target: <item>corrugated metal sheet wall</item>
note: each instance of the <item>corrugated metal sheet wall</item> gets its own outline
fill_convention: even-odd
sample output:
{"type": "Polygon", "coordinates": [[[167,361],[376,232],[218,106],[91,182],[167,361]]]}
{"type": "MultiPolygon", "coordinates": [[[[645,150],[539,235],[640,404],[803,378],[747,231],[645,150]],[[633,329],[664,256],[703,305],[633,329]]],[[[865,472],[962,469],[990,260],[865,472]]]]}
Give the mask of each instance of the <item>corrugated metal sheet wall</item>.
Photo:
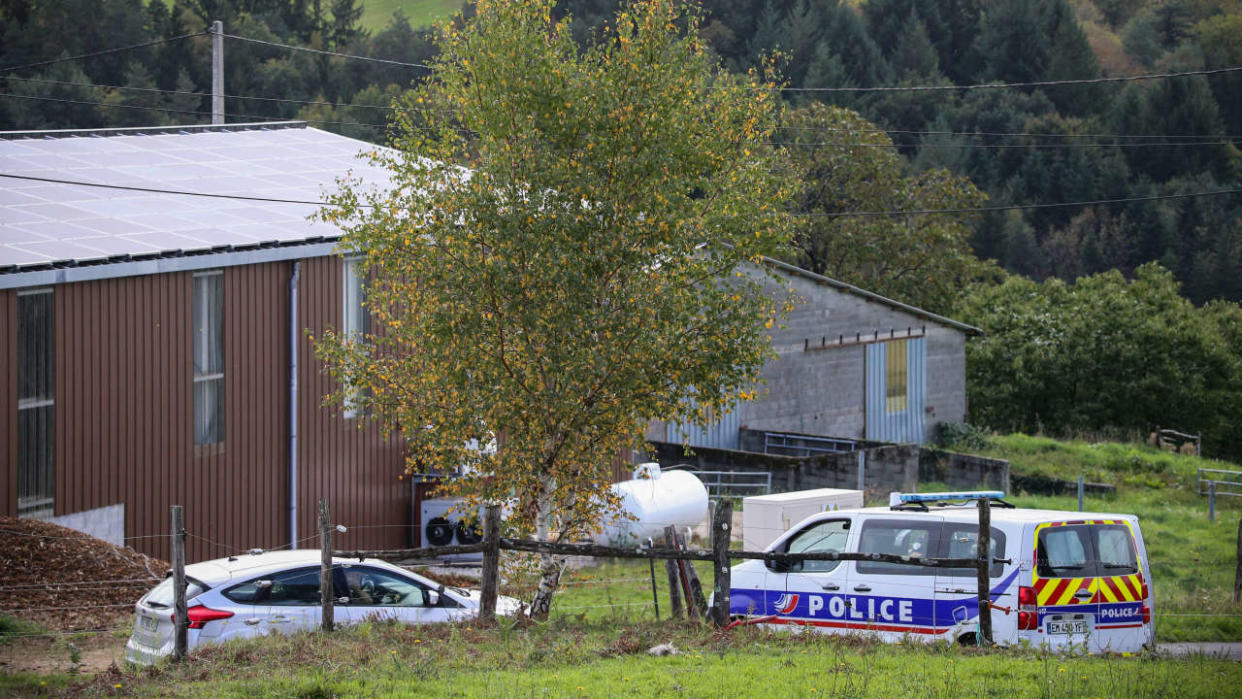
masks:
{"type": "MultiPolygon", "coordinates": [[[[196,482],[191,473],[188,436],[189,344],[189,275],[173,274],[56,286],[54,292],[55,452],[55,511],[58,515],[122,503],[126,504],[126,536],[154,536],[168,533],[168,506],[173,503],[191,505],[184,498],[196,482]]],[[[153,538],[129,542],[141,550],[168,559],[169,549],[167,539],[153,538]]]]}
{"type": "MultiPolygon", "coordinates": [[[[127,537],[167,534],[169,505],[185,506],[188,560],[218,557],[240,549],[284,544],[284,461],[286,357],[285,264],[232,267],[224,273],[225,442],[201,447],[193,444],[191,281],[190,274],[165,274],[59,286],[56,290],[56,425],[56,481],[56,513],[65,514],[124,502],[127,537]]],[[[136,548],[164,557],[170,555],[166,539],[131,541],[136,548]]]]}
{"type": "Polygon", "coordinates": [[[6,466],[0,473],[0,514],[15,516],[17,512],[18,472],[16,467],[17,459],[17,356],[16,317],[16,293],[11,291],[0,291],[0,394],[3,398],[0,408],[0,466],[6,466]]]}
{"type": "Polygon", "coordinates": [[[739,445],[740,411],[735,405],[731,411],[714,422],[704,427],[672,421],[667,422],[665,441],[672,443],[686,443],[692,446],[737,450],[739,445]]]}
{"type": "MultiPolygon", "coordinates": [[[[292,266],[284,262],[226,268],[223,275],[225,442],[216,445],[193,445],[192,274],[178,273],[59,285],[55,289],[55,514],[60,515],[122,503],[126,506],[125,535],[138,550],[167,559],[170,504],[185,506],[189,561],[212,558],[252,547],[272,547],[288,545],[288,466],[289,282],[292,266]]],[[[408,541],[409,486],[397,478],[403,462],[400,440],[383,437],[374,425],[361,429],[321,403],[331,384],[315,358],[309,338],[300,339],[299,384],[300,538],[314,536],[316,503],[320,496],[330,497],[335,521],[352,527],[337,543],[350,547],[404,547],[408,541]]],[[[16,375],[16,293],[0,292],[0,418],[0,513],[16,514],[17,465],[15,379],[16,375]]],[[[342,306],[341,261],[334,257],[302,261],[300,323],[318,334],[328,325],[339,326],[342,306]]]]}
{"type": "Polygon", "coordinates": [[[888,413],[886,402],[886,354],[888,341],[866,345],[866,394],[865,403],[866,438],[879,441],[903,443],[921,443],[924,438],[924,408],[926,404],[926,341],[924,337],[899,341],[907,343],[907,409],[899,412],[888,413]]]}
{"type": "MultiPolygon", "coordinates": [[[[342,417],[339,406],[323,407],[323,398],[334,386],[315,357],[312,340],[304,334],[299,347],[298,455],[300,488],[298,536],[303,539],[315,533],[318,498],[328,497],[333,521],[350,527],[350,531],[335,536],[335,544],[343,548],[396,548],[406,546],[409,540],[410,512],[410,485],[399,478],[404,461],[401,439],[384,436],[376,424],[342,417]]],[[[317,258],[301,262],[300,325],[318,338],[327,326],[341,328],[344,301],[342,281],[343,265],[338,258],[317,258]]]]}

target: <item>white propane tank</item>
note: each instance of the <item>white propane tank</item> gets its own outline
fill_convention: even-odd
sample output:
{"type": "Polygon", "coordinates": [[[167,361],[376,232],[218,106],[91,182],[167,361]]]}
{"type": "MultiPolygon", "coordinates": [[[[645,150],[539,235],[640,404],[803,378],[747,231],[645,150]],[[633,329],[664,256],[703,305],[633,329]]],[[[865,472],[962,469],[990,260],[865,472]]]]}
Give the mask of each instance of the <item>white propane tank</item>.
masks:
{"type": "Polygon", "coordinates": [[[706,520],[708,509],[708,495],[706,487],[694,474],[680,470],[662,471],[658,463],[646,463],[638,466],[633,473],[633,479],[611,485],[612,492],[620,498],[623,511],[634,518],[622,517],[609,522],[595,540],[601,545],[627,546],[645,543],[648,538],[662,541],[664,528],[671,524],[681,528],[697,526],[706,520]]]}

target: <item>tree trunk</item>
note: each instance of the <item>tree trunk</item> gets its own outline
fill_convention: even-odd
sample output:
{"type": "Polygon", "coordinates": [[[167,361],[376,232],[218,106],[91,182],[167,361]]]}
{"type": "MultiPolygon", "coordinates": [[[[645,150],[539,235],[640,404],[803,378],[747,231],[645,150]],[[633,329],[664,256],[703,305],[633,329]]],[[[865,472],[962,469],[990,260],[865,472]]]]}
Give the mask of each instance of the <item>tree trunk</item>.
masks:
{"type": "MultiPolygon", "coordinates": [[[[551,554],[541,554],[540,581],[530,608],[530,618],[536,621],[546,621],[554,595],[559,584],[559,580],[564,569],[565,557],[551,554]]],[[[551,494],[555,484],[550,479],[545,479],[536,509],[536,540],[549,541],[549,522],[551,494]]]]}

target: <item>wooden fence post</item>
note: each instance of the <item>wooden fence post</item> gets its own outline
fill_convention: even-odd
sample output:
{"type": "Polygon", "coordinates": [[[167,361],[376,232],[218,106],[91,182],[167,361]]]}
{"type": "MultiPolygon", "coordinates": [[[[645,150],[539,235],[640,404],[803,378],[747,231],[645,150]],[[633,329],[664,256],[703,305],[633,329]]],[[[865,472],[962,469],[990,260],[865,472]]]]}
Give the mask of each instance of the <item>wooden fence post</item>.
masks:
{"type": "Polygon", "coordinates": [[[498,592],[499,543],[500,537],[500,505],[492,503],[486,506],[483,523],[483,549],[480,609],[478,621],[480,625],[492,625],[495,621],[495,614],[498,592]]]}
{"type": "MultiPolygon", "coordinates": [[[[702,590],[702,585],[693,564],[693,559],[685,558],[680,558],[676,561],[678,570],[681,579],[688,617],[697,620],[704,619],[708,613],[706,599],[702,590]]],[[[674,548],[680,552],[688,551],[686,543],[674,527],[674,548]]]]}
{"type": "Polygon", "coordinates": [[[714,590],[711,617],[716,626],[723,627],[729,623],[731,578],[729,551],[731,536],[732,512],[732,501],[723,497],[717,502],[712,520],[711,539],[714,558],[714,590]]]}
{"type": "Polygon", "coordinates": [[[185,546],[186,532],[184,526],[182,505],[171,505],[172,558],[174,598],[174,640],[173,661],[179,661],[185,658],[188,648],[188,640],[187,636],[188,620],[186,593],[185,560],[185,546]]]}
{"type": "MultiPolygon", "coordinates": [[[[666,569],[668,578],[670,599],[671,615],[674,619],[681,618],[683,610],[679,584],[680,577],[678,571],[677,561],[670,558],[666,560],[666,569]]],[[[676,534],[674,525],[665,526],[665,546],[671,549],[676,548],[676,534]]]]}
{"type": "Polygon", "coordinates": [[[321,541],[321,568],[320,572],[322,631],[331,632],[334,626],[334,606],[333,561],[331,540],[332,538],[328,499],[320,499],[318,505],[318,523],[321,541]]]}
{"type": "MultiPolygon", "coordinates": [[[[654,609],[656,621],[659,621],[660,616],[659,612],[658,593],[657,583],[656,585],[654,558],[649,559],[650,576],[652,591],[654,609]]],[[[648,537],[648,548],[655,546],[652,539],[648,537]]]]}
{"type": "Polygon", "coordinates": [[[990,593],[991,544],[990,535],[990,501],[987,497],[978,499],[979,525],[977,540],[977,554],[978,558],[977,573],[977,596],[979,608],[980,644],[989,647],[993,641],[990,593]]]}

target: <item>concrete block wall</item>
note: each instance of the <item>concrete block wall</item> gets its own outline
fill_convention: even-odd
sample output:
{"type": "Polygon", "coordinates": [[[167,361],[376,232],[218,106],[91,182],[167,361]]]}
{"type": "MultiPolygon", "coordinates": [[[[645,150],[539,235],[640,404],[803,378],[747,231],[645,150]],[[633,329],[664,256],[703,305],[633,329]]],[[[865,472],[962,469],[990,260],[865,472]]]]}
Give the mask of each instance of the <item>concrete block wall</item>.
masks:
{"type": "Polygon", "coordinates": [[[1010,466],[1007,460],[997,459],[957,453],[936,449],[925,448],[921,450],[919,469],[920,480],[926,482],[941,482],[955,488],[973,488],[1001,490],[1006,493],[1011,493],[1010,466]]]}
{"type": "MultiPolygon", "coordinates": [[[[965,331],[796,273],[780,272],[764,280],[769,294],[781,298],[792,294],[796,305],[782,327],[773,331],[772,346],[778,356],[764,367],[762,375],[766,383],[759,399],[739,406],[741,426],[751,429],[809,433],[854,438],[865,437],[865,344],[856,344],[826,349],[813,349],[826,339],[830,341],[897,331],[898,337],[908,329],[925,334],[927,345],[926,442],[933,439],[938,421],[961,422],[965,415],[965,331]]],[[[764,274],[758,267],[748,271],[755,276],[764,274]]]]}

